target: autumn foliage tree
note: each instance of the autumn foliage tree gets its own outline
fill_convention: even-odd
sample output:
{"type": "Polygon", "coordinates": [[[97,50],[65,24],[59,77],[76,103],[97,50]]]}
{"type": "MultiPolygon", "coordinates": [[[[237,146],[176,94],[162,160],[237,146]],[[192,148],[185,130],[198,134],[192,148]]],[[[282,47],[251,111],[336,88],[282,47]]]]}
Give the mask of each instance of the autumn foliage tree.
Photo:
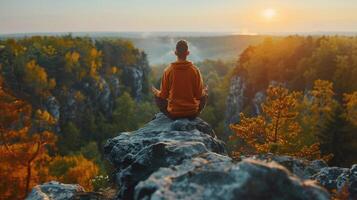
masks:
{"type": "Polygon", "coordinates": [[[246,117],[242,112],[241,115],[240,124],[233,124],[229,127],[235,132],[231,139],[237,138],[241,138],[248,144],[249,148],[242,147],[239,151],[243,153],[249,153],[245,150],[250,149],[250,153],[268,153],[269,152],[279,154],[305,157],[311,159],[316,158],[320,158],[319,148],[319,144],[315,143],[311,145],[307,145],[302,142],[303,140],[301,127],[297,119],[299,115],[299,106],[301,102],[302,96],[301,92],[289,92],[289,90],[281,86],[269,86],[266,92],[267,96],[265,101],[262,105],[262,115],[255,117],[246,117]]]}
{"type": "Polygon", "coordinates": [[[88,190],[92,190],[93,188],[91,181],[94,177],[99,171],[98,166],[93,162],[85,158],[81,154],[76,156],[57,156],[53,158],[49,164],[49,173],[54,179],[64,183],[77,183],[84,187],[84,188],[88,190]]]}
{"type": "Polygon", "coordinates": [[[346,109],[346,117],[349,121],[355,125],[357,125],[357,91],[350,94],[344,94],[344,102],[346,109]]]}
{"type": "MultiPolygon", "coordinates": [[[[6,93],[0,86],[0,135],[1,139],[0,148],[0,163],[1,179],[0,192],[5,198],[20,199],[27,195],[30,188],[36,183],[40,181],[42,170],[34,170],[34,166],[39,166],[49,158],[46,146],[53,146],[56,138],[52,133],[47,130],[40,132],[31,133],[31,114],[32,110],[30,105],[25,102],[14,97],[6,93]]],[[[39,119],[42,120],[42,112],[39,119]]]]}
{"type": "Polygon", "coordinates": [[[91,189],[90,179],[94,177],[98,172],[98,167],[91,161],[86,159],[82,156],[60,157],[52,158],[49,153],[50,148],[54,149],[56,140],[56,136],[46,128],[51,124],[55,122],[54,118],[46,111],[36,110],[33,114],[32,108],[28,103],[15,97],[10,95],[2,88],[0,82],[0,178],[0,197],[3,199],[23,199],[34,185],[51,180],[62,180],[71,183],[80,183],[88,189],[91,189]],[[54,167],[48,167],[54,165],[58,159],[65,160],[70,163],[65,171],[59,176],[54,175],[54,167]],[[64,176],[68,178],[61,178],[64,176]]]}

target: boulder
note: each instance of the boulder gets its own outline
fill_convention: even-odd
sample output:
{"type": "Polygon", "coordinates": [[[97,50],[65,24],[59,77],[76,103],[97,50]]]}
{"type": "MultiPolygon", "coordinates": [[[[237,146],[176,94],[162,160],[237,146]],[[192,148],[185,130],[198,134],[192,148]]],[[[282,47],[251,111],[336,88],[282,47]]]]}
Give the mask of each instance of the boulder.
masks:
{"type": "Polygon", "coordinates": [[[325,190],[309,180],[303,180],[292,174],[284,167],[273,161],[248,159],[235,163],[227,155],[223,141],[218,140],[209,124],[198,118],[191,120],[186,119],[172,120],[159,112],[153,120],[140,129],[132,132],[125,132],[107,142],[104,147],[105,155],[114,166],[116,170],[114,176],[116,183],[121,188],[117,199],[240,199],[328,199],[329,195],[325,190]]]}
{"type": "Polygon", "coordinates": [[[84,189],[84,188],[79,185],[75,184],[65,184],[54,181],[50,181],[52,182],[44,183],[45,184],[35,186],[27,197],[26,200],[68,200],[74,198],[77,193],[86,191],[84,189]]]}
{"type": "Polygon", "coordinates": [[[121,186],[120,197],[125,199],[133,197],[133,192],[135,187],[138,182],[144,180],[160,168],[177,165],[181,164],[183,160],[198,156],[204,153],[213,152],[225,155],[226,151],[223,142],[217,139],[210,125],[199,118],[191,121],[187,119],[182,119],[173,121],[161,113],[158,113],[152,121],[139,130],[128,133],[122,133],[118,136],[108,141],[104,147],[104,152],[106,156],[116,169],[116,178],[117,184],[121,186]]]}
{"type": "Polygon", "coordinates": [[[354,164],[350,169],[346,168],[332,167],[324,167],[317,173],[310,177],[317,181],[323,186],[329,190],[336,190],[340,192],[346,187],[349,194],[349,199],[357,199],[357,164],[354,164]]]}
{"type": "Polygon", "coordinates": [[[302,179],[308,180],[309,179],[317,181],[323,187],[330,191],[335,191],[340,192],[346,187],[348,191],[350,199],[357,199],[357,163],[350,168],[333,167],[329,167],[323,160],[316,160],[310,161],[300,158],[296,158],[289,156],[280,156],[272,154],[265,154],[263,155],[257,155],[246,157],[242,156],[241,160],[247,158],[268,162],[273,161],[287,168],[291,172],[295,175],[302,179]]]}
{"type": "Polygon", "coordinates": [[[310,179],[313,175],[317,173],[323,168],[328,166],[326,162],[322,160],[319,160],[309,161],[305,159],[292,157],[290,156],[284,156],[276,155],[269,153],[267,154],[250,156],[248,157],[242,156],[242,159],[246,158],[250,158],[255,160],[259,160],[267,162],[269,162],[273,161],[285,167],[291,172],[295,175],[302,179],[310,179]]]}
{"type": "Polygon", "coordinates": [[[330,167],[324,167],[326,168],[322,168],[319,172],[312,176],[312,178],[316,180],[323,186],[329,190],[331,190],[339,188],[346,182],[346,178],[348,175],[349,170],[348,168],[330,167]]]}
{"type": "Polygon", "coordinates": [[[351,167],[349,175],[349,179],[347,183],[348,185],[348,189],[350,197],[350,199],[357,199],[357,164],[355,164],[351,167]]]}
{"type": "Polygon", "coordinates": [[[223,199],[227,200],[242,199],[258,200],[263,199],[309,199],[322,200],[329,199],[328,193],[322,188],[310,181],[303,181],[294,176],[285,168],[274,162],[267,163],[250,159],[246,159],[238,163],[233,163],[228,159],[223,156],[213,154],[206,157],[206,155],[186,160],[180,165],[167,168],[161,168],[150,176],[147,180],[141,182],[136,186],[134,200],[145,199],[187,199],[204,200],[208,199],[215,200],[223,199]]]}

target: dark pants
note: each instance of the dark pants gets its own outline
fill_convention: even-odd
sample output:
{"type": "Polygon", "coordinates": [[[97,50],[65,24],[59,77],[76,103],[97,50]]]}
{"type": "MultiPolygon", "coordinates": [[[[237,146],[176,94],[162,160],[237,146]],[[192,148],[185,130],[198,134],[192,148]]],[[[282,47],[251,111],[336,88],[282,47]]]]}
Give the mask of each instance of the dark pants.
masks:
{"type": "Polygon", "coordinates": [[[200,100],[199,109],[197,113],[197,114],[189,116],[177,117],[175,117],[171,116],[167,109],[168,103],[168,101],[159,97],[155,97],[155,100],[156,104],[161,112],[165,114],[165,115],[171,119],[175,120],[176,119],[183,118],[187,118],[191,120],[195,119],[202,111],[204,108],[206,104],[207,100],[207,96],[202,96],[200,100]]]}

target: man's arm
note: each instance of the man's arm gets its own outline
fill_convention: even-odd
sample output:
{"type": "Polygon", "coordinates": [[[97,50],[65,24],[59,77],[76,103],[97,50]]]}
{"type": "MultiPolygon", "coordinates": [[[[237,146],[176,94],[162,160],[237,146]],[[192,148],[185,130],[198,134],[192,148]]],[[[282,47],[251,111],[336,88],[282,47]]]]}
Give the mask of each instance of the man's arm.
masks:
{"type": "Polygon", "coordinates": [[[197,82],[196,89],[197,87],[195,94],[195,98],[200,101],[198,111],[198,113],[201,113],[205,106],[207,102],[208,96],[208,86],[204,87],[203,82],[203,80],[201,74],[199,70],[197,70],[197,82]]]}
{"type": "Polygon", "coordinates": [[[168,75],[166,70],[165,70],[162,77],[161,81],[160,90],[159,90],[153,86],[152,87],[152,91],[156,98],[157,97],[164,99],[167,99],[169,95],[169,80],[168,75]]]}
{"type": "Polygon", "coordinates": [[[200,100],[203,95],[204,90],[203,85],[203,80],[200,72],[197,68],[196,75],[196,81],[194,93],[194,97],[195,99],[200,100]]]}
{"type": "Polygon", "coordinates": [[[168,78],[165,70],[162,77],[161,84],[160,86],[161,90],[159,90],[153,86],[152,87],[152,91],[154,95],[155,101],[156,104],[161,112],[167,115],[168,115],[167,107],[168,103],[167,99],[168,97],[169,91],[169,87],[168,78]]]}
{"type": "Polygon", "coordinates": [[[200,101],[198,113],[201,113],[205,107],[207,103],[208,97],[208,86],[207,86],[203,89],[202,96],[200,99],[200,101]]]}

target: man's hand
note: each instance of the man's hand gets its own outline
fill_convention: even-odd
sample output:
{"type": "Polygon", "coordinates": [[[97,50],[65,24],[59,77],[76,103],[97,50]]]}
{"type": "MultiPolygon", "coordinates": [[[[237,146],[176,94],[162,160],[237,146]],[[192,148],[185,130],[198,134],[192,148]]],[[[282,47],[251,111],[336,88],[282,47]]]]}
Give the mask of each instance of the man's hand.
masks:
{"type": "Polygon", "coordinates": [[[155,96],[159,96],[160,91],[156,88],[153,86],[152,86],[151,90],[152,88],[152,92],[155,96]]]}
{"type": "Polygon", "coordinates": [[[207,84],[203,90],[202,95],[203,96],[208,96],[208,86],[207,84]]]}

